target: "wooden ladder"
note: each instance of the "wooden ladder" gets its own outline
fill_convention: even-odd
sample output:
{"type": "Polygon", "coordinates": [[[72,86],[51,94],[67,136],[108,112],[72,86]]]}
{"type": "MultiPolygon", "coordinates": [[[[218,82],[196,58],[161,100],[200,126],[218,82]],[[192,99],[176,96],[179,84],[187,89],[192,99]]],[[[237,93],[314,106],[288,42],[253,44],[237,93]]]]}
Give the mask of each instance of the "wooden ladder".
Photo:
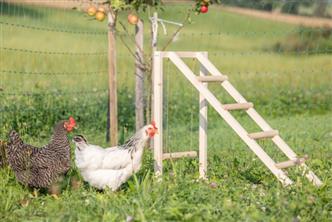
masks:
{"type": "MultiPolygon", "coordinates": [[[[205,52],[155,52],[153,68],[154,68],[154,117],[157,123],[162,123],[162,111],[158,105],[160,94],[160,86],[162,83],[162,58],[169,58],[187,79],[200,93],[200,102],[204,104],[208,102],[237,134],[248,146],[265,165],[278,179],[285,186],[292,184],[292,181],[282,169],[294,166],[299,166],[303,169],[303,173],[314,185],[318,186],[322,185],[321,180],[306,166],[305,161],[308,157],[299,158],[296,154],[286,143],[280,136],[278,131],[273,129],[257,112],[254,108],[253,103],[248,102],[234,87],[228,80],[227,76],[221,74],[217,68],[209,61],[205,52]],[[289,159],[284,162],[276,163],[262,148],[256,141],[261,139],[271,139],[276,145],[289,159]],[[261,132],[248,133],[242,126],[233,116],[230,112],[234,110],[244,110],[257,124],[262,130],[261,132]],[[233,104],[222,104],[207,87],[207,82],[219,82],[221,85],[236,102],[233,104]],[[199,61],[203,69],[199,76],[195,75],[191,69],[186,65],[180,57],[195,58],[199,61]]],[[[200,153],[200,167],[200,175],[203,170],[205,175],[207,166],[206,150],[200,153]]],[[[162,151],[155,149],[156,171],[162,172],[160,158],[163,157],[162,151]]],[[[161,138],[157,136],[154,141],[160,144],[161,138]]],[[[202,111],[206,113],[207,110],[202,111]]],[[[191,153],[193,157],[195,155],[191,153]]]]}

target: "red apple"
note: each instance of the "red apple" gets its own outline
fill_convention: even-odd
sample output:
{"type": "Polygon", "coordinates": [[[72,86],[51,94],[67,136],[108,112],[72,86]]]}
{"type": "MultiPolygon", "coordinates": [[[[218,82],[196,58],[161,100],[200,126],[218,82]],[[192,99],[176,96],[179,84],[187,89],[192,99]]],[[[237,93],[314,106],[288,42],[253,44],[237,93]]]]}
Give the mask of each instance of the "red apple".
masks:
{"type": "Polygon", "coordinates": [[[208,11],[208,6],[204,5],[202,5],[200,9],[200,12],[203,13],[207,13],[208,11]]]}
{"type": "Polygon", "coordinates": [[[137,15],[133,14],[129,14],[128,17],[128,22],[133,25],[136,25],[138,23],[139,19],[137,15]]]}

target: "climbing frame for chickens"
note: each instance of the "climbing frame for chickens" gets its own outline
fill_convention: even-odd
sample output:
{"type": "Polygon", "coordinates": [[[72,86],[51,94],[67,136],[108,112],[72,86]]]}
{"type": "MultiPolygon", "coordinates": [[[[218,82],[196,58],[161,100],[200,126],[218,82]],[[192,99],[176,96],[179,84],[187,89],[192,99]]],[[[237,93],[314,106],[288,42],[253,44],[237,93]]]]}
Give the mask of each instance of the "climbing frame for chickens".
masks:
{"type": "Polygon", "coordinates": [[[199,113],[199,173],[201,178],[206,178],[207,174],[207,105],[210,104],[234,131],[240,137],[265,165],[278,179],[285,186],[292,184],[292,180],[288,177],[284,169],[293,166],[298,166],[303,170],[303,174],[316,186],[322,185],[321,180],[309,169],[305,163],[307,156],[300,158],[296,154],[279,135],[278,130],[273,130],[269,124],[260,116],[254,108],[252,103],[248,102],[234,87],[228,80],[227,76],[221,74],[217,68],[209,61],[207,52],[182,52],[160,51],[155,51],[153,57],[153,117],[159,129],[159,134],[155,135],[153,143],[154,151],[155,171],[156,175],[161,175],[163,170],[163,160],[171,158],[192,157],[197,157],[196,151],[169,153],[163,153],[163,100],[163,59],[168,58],[181,72],[186,78],[199,92],[199,104],[200,108],[199,113]],[[289,159],[283,162],[277,163],[269,156],[256,141],[261,139],[271,139],[274,143],[289,159]],[[233,116],[230,111],[243,110],[252,118],[262,130],[261,132],[249,133],[243,127],[233,116]],[[208,88],[208,82],[218,82],[237,103],[232,104],[222,104],[208,88]],[[192,58],[197,60],[200,64],[200,70],[199,75],[195,75],[193,71],[189,68],[181,58],[192,58]]]}

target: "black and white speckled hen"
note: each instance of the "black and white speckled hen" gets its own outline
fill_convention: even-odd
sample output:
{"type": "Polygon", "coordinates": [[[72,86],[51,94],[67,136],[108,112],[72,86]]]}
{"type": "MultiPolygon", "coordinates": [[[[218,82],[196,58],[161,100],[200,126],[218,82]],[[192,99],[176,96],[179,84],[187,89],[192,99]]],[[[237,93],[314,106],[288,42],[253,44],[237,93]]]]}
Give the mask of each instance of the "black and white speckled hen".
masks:
{"type": "Polygon", "coordinates": [[[67,137],[67,133],[72,131],[76,125],[74,118],[70,117],[68,121],[61,121],[55,125],[53,135],[49,143],[43,147],[39,148],[24,143],[17,132],[13,130],[9,135],[9,140],[7,152],[8,160],[9,164],[15,173],[17,179],[20,183],[36,188],[46,188],[56,181],[59,176],[65,173],[69,170],[71,165],[70,160],[70,145],[67,137]]]}

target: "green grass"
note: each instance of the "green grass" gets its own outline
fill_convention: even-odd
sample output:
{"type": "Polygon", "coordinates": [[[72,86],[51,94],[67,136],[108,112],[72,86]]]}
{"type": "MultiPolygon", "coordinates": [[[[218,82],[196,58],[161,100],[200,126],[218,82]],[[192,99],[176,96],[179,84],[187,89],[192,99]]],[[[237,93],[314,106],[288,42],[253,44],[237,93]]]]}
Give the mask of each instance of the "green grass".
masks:
{"type": "MultiPolygon", "coordinates": [[[[192,16],[193,22],[182,30],[177,41],[173,42],[168,50],[209,51],[209,57],[223,73],[227,74],[234,85],[248,100],[254,102],[256,108],[300,156],[306,154],[310,156],[309,165],[325,183],[323,187],[315,188],[304,179],[296,169],[288,171],[296,185],[284,189],[276,179],[218,116],[215,111],[209,109],[209,182],[198,181],[198,164],[196,160],[184,160],[166,163],[163,182],[158,182],[153,176],[153,162],[150,149],[146,151],[142,170],[116,193],[98,191],[85,184],[75,191],[70,185],[70,179],[78,175],[75,165],[63,181],[63,191],[58,201],[43,193],[37,199],[30,195],[31,191],[17,183],[13,174],[9,169],[0,169],[0,221],[124,221],[128,215],[139,221],[294,221],[330,221],[332,217],[332,183],[331,172],[332,134],[331,54],[303,54],[276,52],[271,49],[275,44],[299,29],[295,26],[234,14],[212,7],[207,15],[192,16]],[[27,208],[19,203],[24,198],[30,199],[27,208]],[[217,189],[210,186],[211,182],[217,183],[217,189]]],[[[105,135],[107,108],[107,36],[105,32],[106,22],[91,21],[80,12],[34,7],[8,5],[0,9],[0,88],[0,138],[5,140],[10,129],[14,128],[19,131],[26,142],[41,146],[48,141],[54,122],[73,114],[81,127],[74,133],[86,135],[90,142],[106,146],[105,135]],[[58,32],[11,26],[2,23],[21,24],[31,27],[43,27],[63,31],[58,32]],[[40,51],[36,53],[14,51],[7,48],[40,51]],[[97,33],[93,34],[70,33],[66,31],[97,33]],[[46,54],[50,52],[66,52],[66,54],[46,54]],[[33,93],[28,96],[22,92],[33,93]]],[[[165,86],[165,150],[197,150],[198,144],[198,94],[168,60],[164,62],[165,86]]],[[[118,40],[119,122],[121,127],[127,127],[124,138],[130,135],[134,126],[134,62],[122,43],[118,40]]],[[[181,22],[186,6],[168,6],[164,12],[160,12],[160,17],[181,22]]],[[[266,151],[278,161],[286,160],[270,142],[263,142],[266,151]]],[[[259,130],[248,118],[240,114],[235,115],[250,133],[259,130]]],[[[224,103],[234,102],[218,86],[211,84],[211,88],[224,103]]],[[[164,36],[161,29],[159,37],[160,49],[176,28],[168,26],[168,35],[164,36]]],[[[149,31],[146,27],[145,51],[149,52],[149,31]]],[[[187,64],[197,72],[200,65],[188,59],[187,64]]],[[[120,19],[125,22],[126,13],[122,13],[120,19]]],[[[133,27],[128,25],[129,32],[133,33],[133,27]]],[[[147,14],[143,16],[147,28],[147,14]]],[[[126,41],[132,46],[131,40],[126,36],[126,41]]]]}
{"type": "MultiPolygon", "coordinates": [[[[0,170],[0,177],[3,181],[0,185],[1,199],[1,218],[10,221],[20,220],[38,221],[45,217],[52,221],[124,221],[127,215],[133,216],[137,221],[163,221],[168,220],[199,221],[203,220],[218,221],[289,221],[299,217],[301,221],[329,221],[331,217],[331,203],[332,199],[331,186],[332,178],[330,172],[332,163],[331,158],[331,116],[326,115],[313,117],[305,115],[292,117],[287,117],[275,119],[270,123],[281,130],[281,135],[292,145],[299,154],[309,153],[311,158],[309,164],[323,180],[325,185],[319,189],[314,187],[302,178],[297,170],[290,170],[290,175],[295,181],[295,185],[288,188],[283,188],[261,163],[245,146],[224,124],[218,124],[210,129],[209,140],[209,182],[197,182],[197,176],[198,166],[196,160],[182,160],[170,164],[166,164],[163,182],[159,182],[154,179],[152,173],[153,165],[150,151],[146,151],[143,168],[137,176],[138,183],[133,177],[119,192],[98,192],[86,184],[77,190],[73,190],[69,185],[65,187],[59,200],[55,200],[46,194],[36,198],[31,197],[29,190],[21,186],[15,181],[13,173],[9,170],[0,170]],[[26,207],[22,207],[18,202],[25,197],[29,199],[31,203],[26,207]],[[217,188],[210,188],[210,181],[217,183],[217,188]]],[[[189,143],[189,139],[185,137],[187,130],[183,127],[176,130],[178,134],[171,140],[172,146],[182,146],[189,143]]],[[[94,142],[102,141],[95,133],[89,133],[88,138],[94,142]]],[[[276,150],[269,149],[274,155],[276,150]]],[[[75,176],[75,171],[70,173],[75,176]]]]}

